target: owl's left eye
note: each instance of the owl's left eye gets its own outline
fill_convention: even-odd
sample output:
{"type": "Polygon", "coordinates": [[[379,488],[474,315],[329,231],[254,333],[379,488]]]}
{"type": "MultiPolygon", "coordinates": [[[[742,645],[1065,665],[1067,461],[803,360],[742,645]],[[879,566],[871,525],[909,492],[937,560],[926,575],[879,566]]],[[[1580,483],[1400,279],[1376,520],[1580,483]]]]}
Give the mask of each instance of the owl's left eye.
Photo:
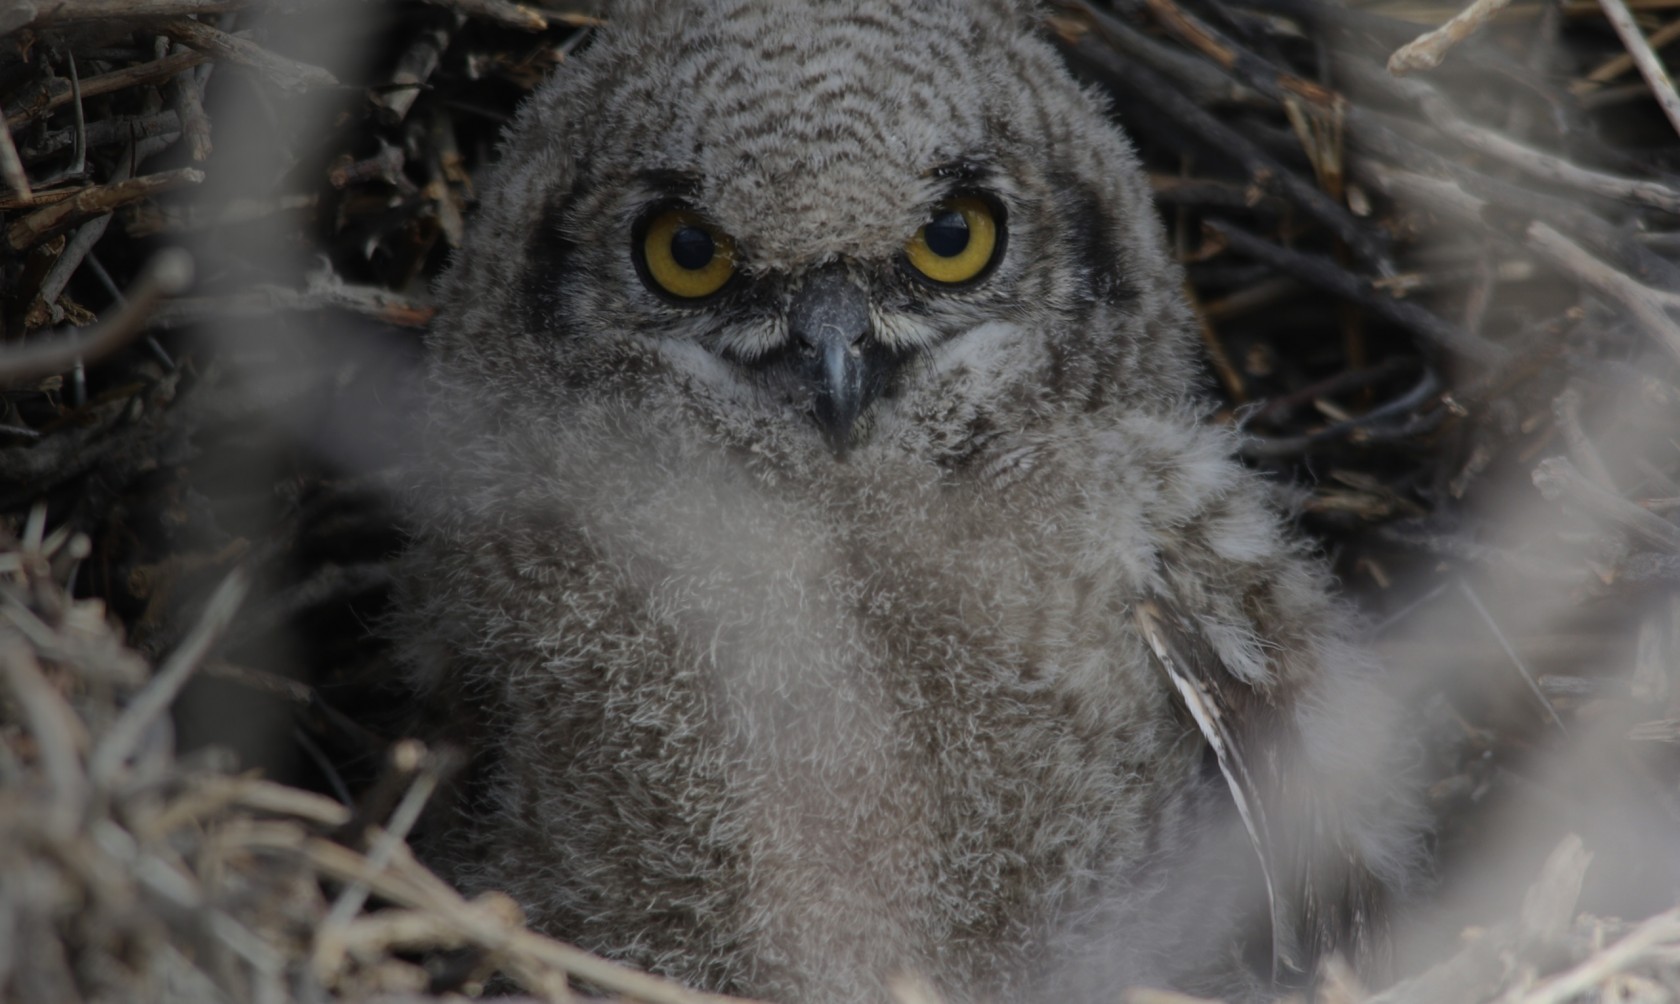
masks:
{"type": "Polygon", "coordinates": [[[644,281],[657,292],[681,300],[697,300],[706,298],[721,290],[735,273],[734,244],[728,236],[694,212],[685,208],[669,207],[655,212],[638,227],[633,242],[633,252],[644,281]]]}
{"type": "Polygon", "coordinates": [[[976,281],[985,275],[1001,254],[1003,240],[1002,209],[990,199],[975,195],[954,197],[937,207],[929,219],[905,246],[905,259],[915,274],[938,285],[957,286],[976,281]]]}

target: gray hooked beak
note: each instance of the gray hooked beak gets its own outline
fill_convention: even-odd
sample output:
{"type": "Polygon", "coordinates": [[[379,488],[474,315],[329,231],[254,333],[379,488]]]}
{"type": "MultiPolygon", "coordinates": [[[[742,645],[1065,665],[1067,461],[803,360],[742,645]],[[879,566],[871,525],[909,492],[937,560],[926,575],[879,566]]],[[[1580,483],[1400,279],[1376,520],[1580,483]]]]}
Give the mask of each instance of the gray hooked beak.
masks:
{"type": "Polygon", "coordinates": [[[843,457],[851,443],[853,428],[864,408],[879,394],[891,363],[891,356],[872,343],[868,295],[837,266],[814,273],[794,297],[789,314],[790,331],[801,354],[803,375],[815,386],[815,414],[836,454],[843,457]]]}

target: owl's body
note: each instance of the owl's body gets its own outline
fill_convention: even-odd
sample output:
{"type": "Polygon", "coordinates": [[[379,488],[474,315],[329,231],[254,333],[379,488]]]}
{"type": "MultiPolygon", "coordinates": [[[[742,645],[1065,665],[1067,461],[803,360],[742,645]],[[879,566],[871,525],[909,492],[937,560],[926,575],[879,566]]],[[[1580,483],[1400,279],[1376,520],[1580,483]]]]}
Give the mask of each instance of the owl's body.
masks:
{"type": "Polygon", "coordinates": [[[1199,423],[1191,323],[1131,149],[1031,32],[1027,12],[1005,2],[710,2],[622,5],[612,26],[523,109],[473,236],[445,283],[430,372],[432,407],[397,631],[432,734],[467,743],[474,776],[429,843],[434,860],[466,888],[509,890],[540,929],[706,988],[800,1002],[876,1000],[895,976],[922,976],[950,1000],[1111,997],[1117,981],[1188,980],[1261,902],[1223,888],[1247,842],[1228,840],[1231,794],[1165,665],[1186,657],[1241,742],[1267,759],[1277,882],[1317,881],[1310,896],[1279,889],[1280,910],[1318,911],[1290,929],[1326,940],[1361,924],[1366,894],[1399,881],[1412,829],[1395,788],[1365,778],[1375,702],[1342,612],[1219,433],[1199,423]],[[967,247],[995,228],[991,254],[954,282],[949,226],[965,220],[967,247]]]}

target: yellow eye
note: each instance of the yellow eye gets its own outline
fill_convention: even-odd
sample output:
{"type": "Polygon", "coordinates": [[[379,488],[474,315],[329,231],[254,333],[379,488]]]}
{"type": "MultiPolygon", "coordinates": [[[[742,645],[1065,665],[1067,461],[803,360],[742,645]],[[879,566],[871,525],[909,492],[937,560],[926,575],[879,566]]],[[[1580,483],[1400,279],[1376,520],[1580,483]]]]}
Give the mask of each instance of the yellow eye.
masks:
{"type": "Polygon", "coordinates": [[[941,204],[907,244],[904,252],[910,265],[924,277],[940,284],[960,284],[979,278],[994,260],[1000,245],[1000,220],[991,202],[976,196],[960,196],[941,204]]]}
{"type": "Polygon", "coordinates": [[[639,244],[640,260],[649,284],[664,293],[682,299],[702,299],[720,290],[735,273],[733,240],[691,211],[679,208],[668,208],[657,213],[645,224],[639,244]]]}

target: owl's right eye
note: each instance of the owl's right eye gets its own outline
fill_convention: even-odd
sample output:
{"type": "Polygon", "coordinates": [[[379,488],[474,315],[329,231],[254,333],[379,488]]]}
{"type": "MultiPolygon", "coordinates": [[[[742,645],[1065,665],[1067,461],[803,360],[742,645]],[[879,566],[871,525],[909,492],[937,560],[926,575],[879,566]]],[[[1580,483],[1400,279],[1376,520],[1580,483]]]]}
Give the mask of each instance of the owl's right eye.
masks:
{"type": "Polygon", "coordinates": [[[654,212],[637,228],[633,250],[638,269],[646,283],[657,292],[679,300],[700,300],[719,292],[735,273],[734,244],[728,236],[690,209],[669,207],[654,212]]]}

